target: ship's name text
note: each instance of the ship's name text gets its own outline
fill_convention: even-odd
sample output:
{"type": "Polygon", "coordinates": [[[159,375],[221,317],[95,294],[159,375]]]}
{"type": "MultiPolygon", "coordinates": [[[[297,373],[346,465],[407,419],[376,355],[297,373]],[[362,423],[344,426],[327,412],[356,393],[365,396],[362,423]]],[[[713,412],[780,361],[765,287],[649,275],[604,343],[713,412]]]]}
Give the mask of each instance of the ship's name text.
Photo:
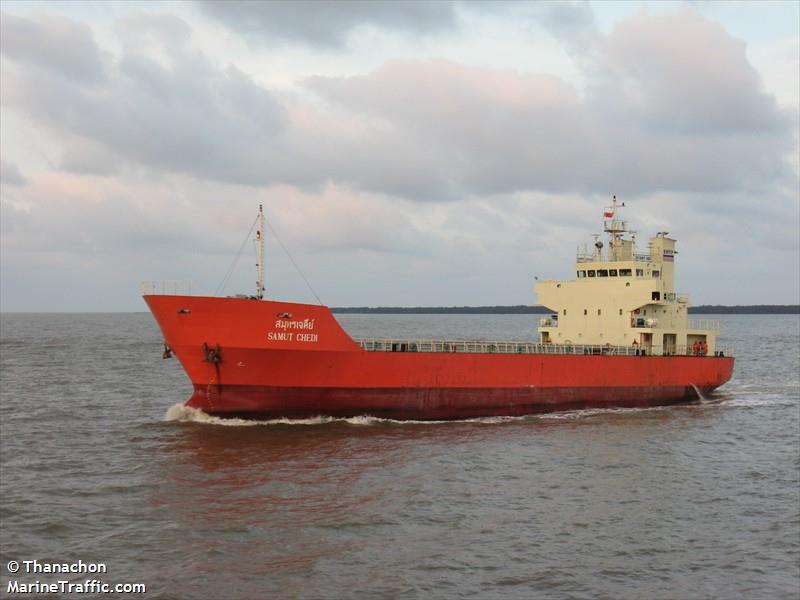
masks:
{"type": "Polygon", "coordinates": [[[303,333],[287,332],[268,332],[267,337],[268,341],[286,341],[290,342],[294,341],[301,342],[311,342],[313,343],[318,342],[318,334],[314,333],[303,333]]]}
{"type": "Polygon", "coordinates": [[[302,320],[277,320],[275,323],[275,329],[292,330],[314,330],[315,319],[309,319],[307,318],[302,320]]]}

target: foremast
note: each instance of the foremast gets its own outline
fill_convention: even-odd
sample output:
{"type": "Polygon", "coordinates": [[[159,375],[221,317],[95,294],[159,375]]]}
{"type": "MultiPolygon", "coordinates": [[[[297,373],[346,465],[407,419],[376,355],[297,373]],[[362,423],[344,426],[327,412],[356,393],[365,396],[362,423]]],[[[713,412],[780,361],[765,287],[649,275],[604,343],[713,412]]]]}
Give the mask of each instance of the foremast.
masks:
{"type": "Polygon", "coordinates": [[[263,300],[265,293],[265,272],[264,268],[265,260],[265,250],[264,233],[265,219],[263,211],[263,205],[259,204],[258,225],[255,241],[257,253],[257,265],[256,299],[263,300]]]}

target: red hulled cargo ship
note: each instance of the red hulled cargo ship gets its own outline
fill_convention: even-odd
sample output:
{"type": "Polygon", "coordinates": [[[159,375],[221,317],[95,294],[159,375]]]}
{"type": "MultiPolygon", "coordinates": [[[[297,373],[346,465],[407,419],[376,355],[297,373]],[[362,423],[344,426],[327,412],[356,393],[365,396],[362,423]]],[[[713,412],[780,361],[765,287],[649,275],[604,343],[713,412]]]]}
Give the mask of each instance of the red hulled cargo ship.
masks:
{"type": "Polygon", "coordinates": [[[165,356],[176,355],[195,388],[187,405],[213,415],[250,418],[303,418],[321,415],[343,417],[366,415],[397,419],[436,420],[529,414],[582,408],[643,407],[687,402],[707,394],[730,379],[735,359],[715,345],[719,324],[688,320],[688,298],[673,292],[675,245],[664,231],[651,238],[647,253],[638,254],[615,201],[605,211],[604,229],[609,236],[607,251],[596,236],[592,250],[579,250],[574,281],[540,281],[536,287],[540,302],[554,313],[540,321],[538,339],[528,341],[398,340],[353,339],[346,333],[326,306],[263,300],[263,213],[259,211],[259,273],[256,297],[211,297],[158,293],[148,287],[143,296],[164,334],[165,356]]]}

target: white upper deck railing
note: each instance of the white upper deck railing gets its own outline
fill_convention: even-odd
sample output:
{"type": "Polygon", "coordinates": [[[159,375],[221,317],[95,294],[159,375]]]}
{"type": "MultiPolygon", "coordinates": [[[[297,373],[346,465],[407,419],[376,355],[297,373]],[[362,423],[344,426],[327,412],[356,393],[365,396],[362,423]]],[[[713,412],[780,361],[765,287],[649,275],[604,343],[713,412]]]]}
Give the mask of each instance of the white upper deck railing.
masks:
{"type": "MultiPolygon", "coordinates": [[[[634,346],[590,345],[574,344],[560,344],[517,341],[450,340],[396,339],[382,339],[354,338],[355,342],[364,350],[372,352],[409,352],[450,353],[503,354],[550,354],[631,356],[648,355],[662,355],[663,351],[661,346],[638,347],[634,346]]],[[[669,355],[693,355],[692,349],[685,346],[677,346],[668,350],[669,355]]],[[[726,356],[733,356],[732,348],[717,348],[717,353],[721,352],[726,356]]]]}
{"type": "Polygon", "coordinates": [[[689,319],[688,324],[688,329],[707,330],[720,331],[720,323],[718,320],[700,319],[689,319]]]}
{"type": "MultiPolygon", "coordinates": [[[[631,262],[631,260],[613,260],[607,255],[581,250],[579,250],[576,255],[576,259],[578,263],[594,262],[601,263],[610,263],[631,262]]],[[[652,257],[648,254],[635,253],[633,256],[633,262],[652,262],[652,257]]]]}
{"type": "Polygon", "coordinates": [[[140,288],[141,295],[192,295],[192,285],[190,281],[166,280],[161,281],[146,281],[141,283],[140,288]]]}

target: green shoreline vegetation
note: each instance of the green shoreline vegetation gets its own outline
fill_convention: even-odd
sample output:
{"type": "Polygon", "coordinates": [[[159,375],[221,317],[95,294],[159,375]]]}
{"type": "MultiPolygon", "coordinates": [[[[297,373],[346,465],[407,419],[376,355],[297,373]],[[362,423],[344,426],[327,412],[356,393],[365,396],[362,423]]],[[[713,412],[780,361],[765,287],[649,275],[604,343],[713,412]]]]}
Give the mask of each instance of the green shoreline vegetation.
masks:
{"type": "MultiPolygon", "coordinates": [[[[337,307],[331,308],[332,312],[340,314],[550,314],[552,311],[542,306],[515,305],[513,306],[464,306],[442,307],[337,307]]],[[[800,305],[737,305],[733,306],[721,305],[701,305],[689,308],[689,314],[800,314],[800,305]]]]}

